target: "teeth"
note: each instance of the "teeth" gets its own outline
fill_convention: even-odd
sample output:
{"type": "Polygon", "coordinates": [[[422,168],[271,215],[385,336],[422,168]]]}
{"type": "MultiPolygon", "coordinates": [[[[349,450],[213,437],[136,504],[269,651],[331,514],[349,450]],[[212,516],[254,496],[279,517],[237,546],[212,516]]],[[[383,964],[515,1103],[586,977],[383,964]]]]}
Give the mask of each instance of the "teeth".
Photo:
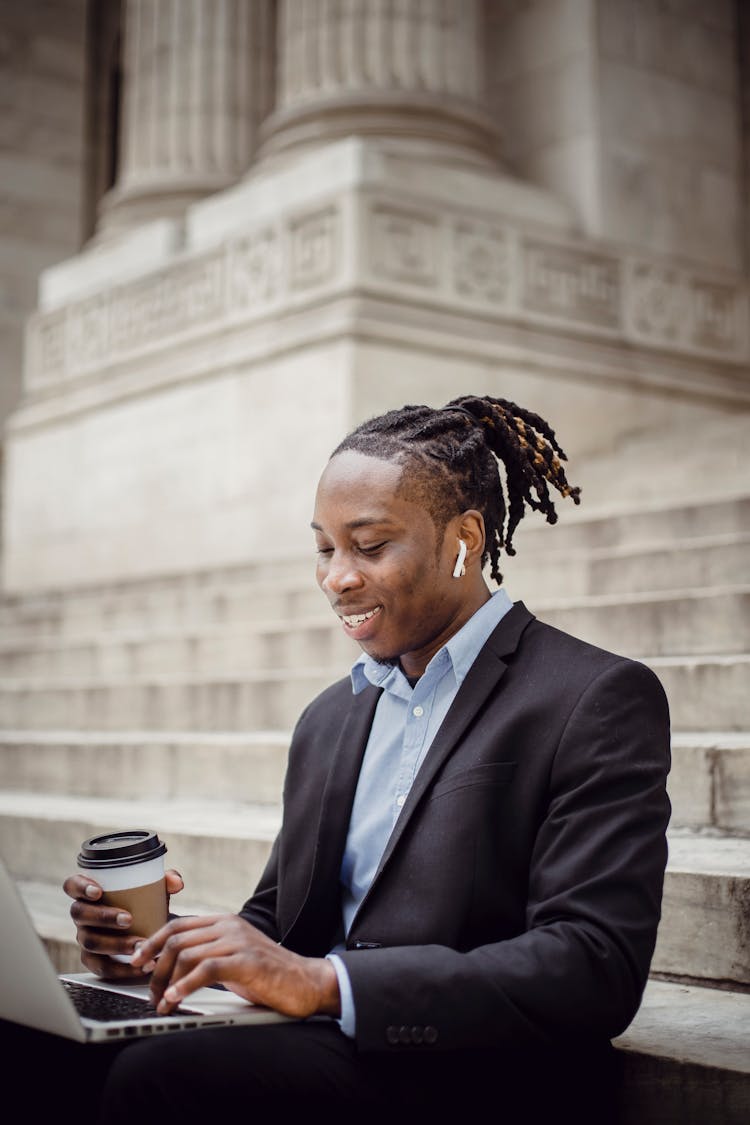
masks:
{"type": "Polygon", "coordinates": [[[342,619],[349,627],[356,627],[366,620],[372,618],[378,611],[380,607],[376,607],[376,608],[363,614],[353,615],[347,616],[343,614],[342,619]]]}

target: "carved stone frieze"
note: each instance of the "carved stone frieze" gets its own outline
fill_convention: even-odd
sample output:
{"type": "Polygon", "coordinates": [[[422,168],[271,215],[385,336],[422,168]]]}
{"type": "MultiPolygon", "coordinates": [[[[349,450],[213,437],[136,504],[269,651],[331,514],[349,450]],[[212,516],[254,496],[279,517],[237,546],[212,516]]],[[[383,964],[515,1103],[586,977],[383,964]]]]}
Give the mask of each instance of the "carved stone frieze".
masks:
{"type": "Polygon", "coordinates": [[[655,345],[728,356],[742,357],[747,348],[747,295],[738,286],[712,279],[698,277],[688,271],[667,267],[657,263],[636,262],[631,264],[628,289],[627,316],[629,333],[638,339],[655,345]]]}
{"type": "Polygon", "coordinates": [[[105,296],[96,296],[71,308],[67,326],[67,348],[81,372],[98,368],[106,360],[110,346],[110,303],[105,296]]]}
{"type": "Polygon", "coordinates": [[[110,312],[111,320],[111,346],[115,353],[124,354],[137,350],[161,338],[172,337],[179,333],[208,323],[216,319],[223,307],[224,253],[218,252],[196,259],[119,290],[113,299],[110,312]]]}
{"type": "Polygon", "coordinates": [[[456,292],[460,297],[471,301],[486,302],[494,306],[506,303],[510,293],[510,249],[508,232],[493,224],[478,222],[460,221],[455,224],[453,231],[453,282],[456,292]]]}
{"type": "Polygon", "coordinates": [[[631,330],[638,336],[660,344],[674,344],[685,338],[689,315],[689,294],[682,277],[678,271],[651,263],[637,263],[632,268],[629,281],[629,318],[631,330]]]}
{"type": "Polygon", "coordinates": [[[280,293],[282,282],[282,267],[279,231],[269,228],[233,240],[229,247],[228,303],[230,310],[241,311],[253,309],[274,299],[280,293]]]}
{"type": "Polygon", "coordinates": [[[619,327],[621,318],[620,262],[614,257],[558,244],[550,244],[537,240],[526,240],[522,248],[523,276],[522,307],[530,311],[564,318],[594,326],[611,329],[619,327]]]}
{"type": "Polygon", "coordinates": [[[95,371],[102,372],[123,359],[271,315],[342,286],[345,262],[360,264],[348,284],[366,284],[389,298],[430,302],[438,317],[459,307],[462,314],[508,318],[541,327],[564,325],[567,332],[608,337],[612,341],[746,363],[748,291],[730,279],[702,276],[664,261],[628,258],[610,249],[546,239],[489,216],[468,215],[456,206],[405,207],[374,195],[366,198],[357,222],[344,222],[341,198],[232,235],[210,252],[178,260],[170,267],[30,320],[26,389],[44,391],[95,371]]]}
{"type": "Polygon", "coordinates": [[[373,273],[377,276],[412,285],[431,288],[437,286],[439,275],[439,227],[437,218],[417,212],[389,206],[375,205],[370,213],[369,224],[369,237],[370,257],[373,273]]]}
{"type": "Polygon", "coordinates": [[[747,301],[741,299],[735,288],[692,278],[690,284],[690,297],[692,313],[691,343],[697,347],[730,353],[740,350],[746,343],[748,316],[747,301]]]}
{"type": "Polygon", "coordinates": [[[333,206],[319,212],[292,220],[289,224],[290,261],[289,282],[292,289],[307,289],[330,280],[334,275],[338,263],[339,220],[337,211],[333,206]]]}
{"type": "Polygon", "coordinates": [[[29,345],[27,351],[26,379],[27,385],[43,385],[56,382],[64,375],[66,367],[66,314],[64,310],[36,317],[29,322],[28,331],[29,345]]]}

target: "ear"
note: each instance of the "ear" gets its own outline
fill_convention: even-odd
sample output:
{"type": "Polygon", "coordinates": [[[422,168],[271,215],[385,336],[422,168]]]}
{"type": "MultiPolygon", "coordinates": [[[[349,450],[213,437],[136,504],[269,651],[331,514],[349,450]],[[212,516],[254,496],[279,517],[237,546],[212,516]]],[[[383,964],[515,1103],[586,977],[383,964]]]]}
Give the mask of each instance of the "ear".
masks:
{"type": "Polygon", "coordinates": [[[465,565],[467,569],[472,565],[477,564],[481,567],[481,561],[485,547],[485,527],[482,514],[477,510],[471,509],[464,512],[451,523],[450,532],[455,538],[455,546],[460,538],[466,545],[465,565]]]}

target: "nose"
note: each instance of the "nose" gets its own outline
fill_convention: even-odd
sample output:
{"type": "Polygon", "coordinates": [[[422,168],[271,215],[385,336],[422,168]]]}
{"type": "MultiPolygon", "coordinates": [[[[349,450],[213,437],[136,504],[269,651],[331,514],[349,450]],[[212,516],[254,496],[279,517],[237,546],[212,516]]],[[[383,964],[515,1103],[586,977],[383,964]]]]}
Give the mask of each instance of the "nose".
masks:
{"type": "Polygon", "coordinates": [[[360,588],[363,584],[364,580],[351,555],[347,552],[335,552],[318,562],[317,572],[318,582],[322,590],[329,595],[338,596],[350,590],[360,588]]]}

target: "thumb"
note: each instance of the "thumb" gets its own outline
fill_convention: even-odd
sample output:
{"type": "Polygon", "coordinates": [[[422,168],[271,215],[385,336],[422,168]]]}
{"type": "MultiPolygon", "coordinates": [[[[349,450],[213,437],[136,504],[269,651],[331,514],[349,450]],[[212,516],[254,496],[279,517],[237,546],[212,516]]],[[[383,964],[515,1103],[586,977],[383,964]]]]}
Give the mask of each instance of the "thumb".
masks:
{"type": "Polygon", "coordinates": [[[170,869],[165,872],[166,888],[169,895],[178,893],[184,888],[184,881],[180,873],[173,869],[170,869]]]}

